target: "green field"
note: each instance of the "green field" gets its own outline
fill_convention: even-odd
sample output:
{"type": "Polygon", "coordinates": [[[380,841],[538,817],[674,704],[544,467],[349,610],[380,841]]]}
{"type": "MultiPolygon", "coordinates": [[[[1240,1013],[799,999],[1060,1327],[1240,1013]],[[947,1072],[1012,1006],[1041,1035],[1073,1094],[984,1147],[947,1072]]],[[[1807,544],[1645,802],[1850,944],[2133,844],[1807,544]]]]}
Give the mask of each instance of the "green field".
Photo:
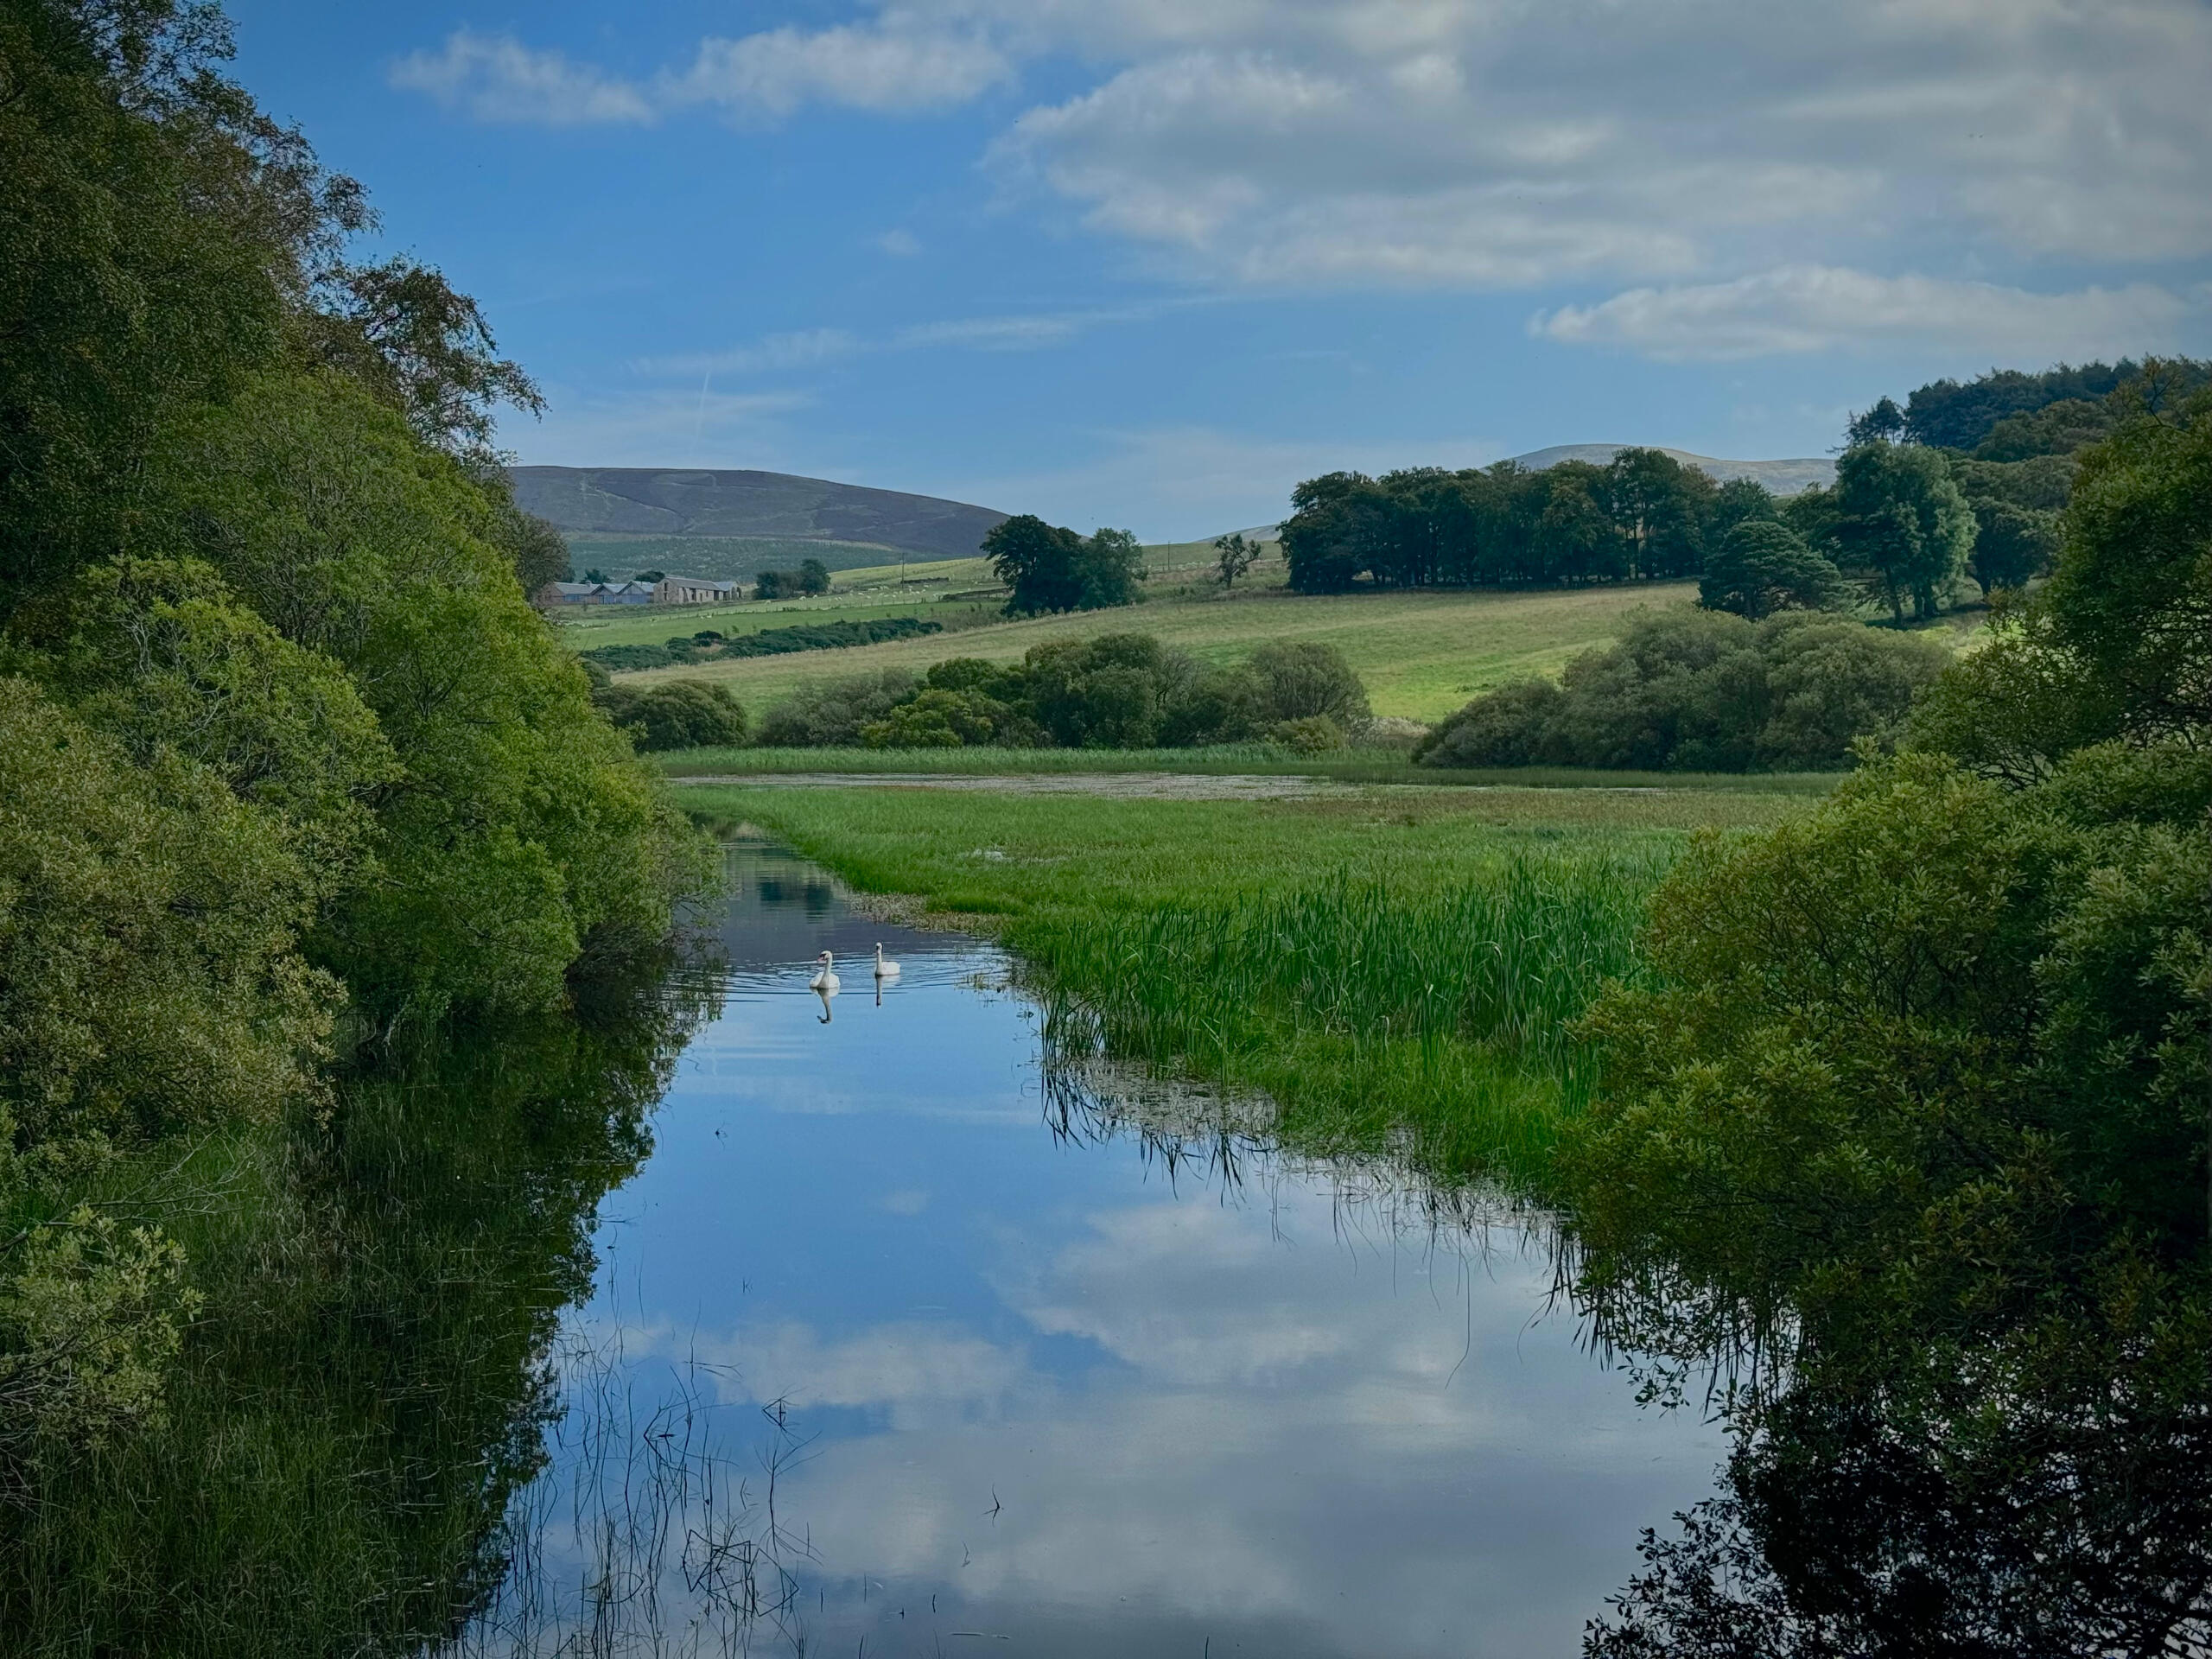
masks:
{"type": "Polygon", "coordinates": [[[1413,765],[1403,749],[1355,747],[1322,754],[1300,754],[1271,744],[1246,743],[1197,747],[1143,750],[959,748],[897,749],[758,747],[696,748],[649,754],[644,758],[676,781],[749,775],[881,774],[1006,777],[1130,773],[1307,777],[1357,784],[1514,791],[1720,791],[1766,796],[1826,794],[1842,773],[1689,773],[1541,767],[1491,770],[1445,770],[1413,765]]]}
{"type": "Polygon", "coordinates": [[[1611,640],[1626,615],[1641,607],[1688,603],[1695,596],[1694,583],[1669,583],[1529,593],[1446,591],[1302,597],[1278,590],[1240,590],[1234,595],[1166,600],[1109,611],[988,624],[963,632],[957,646],[938,637],[842,650],[646,671],[635,678],[703,677],[726,683],[756,712],[802,683],[867,670],[896,667],[918,671],[953,654],[1010,662],[1039,642],[1123,632],[1146,632],[1211,662],[1235,662],[1264,642],[1284,639],[1320,642],[1339,647],[1362,677],[1376,714],[1433,721],[1485,689],[1520,675],[1555,674],[1576,652],[1611,640]]]}
{"type": "Polygon", "coordinates": [[[998,601],[886,597],[867,594],[831,594],[812,600],[687,607],[580,607],[574,612],[552,613],[563,639],[578,652],[612,645],[661,644],[669,639],[710,630],[731,636],[803,624],[917,616],[941,622],[949,632],[1000,620],[998,601]]]}
{"type": "Polygon", "coordinates": [[[697,816],[730,830],[747,824],[778,836],[867,893],[906,895],[915,908],[999,937],[1020,956],[1047,1007],[1047,1031],[1065,1052],[1091,1046],[1230,1087],[1262,1090],[1280,1106],[1286,1142],[1314,1154],[1397,1149],[1436,1169],[1537,1178],[1560,1122],[1587,1090],[1588,1064],[1568,1027],[1607,977],[1633,976],[1643,898],[1694,830],[1754,829],[1806,810],[1804,795],[1754,790],[1361,789],[1303,801],[1191,801],[874,788],[720,786],[686,786],[678,798],[697,816]]]}

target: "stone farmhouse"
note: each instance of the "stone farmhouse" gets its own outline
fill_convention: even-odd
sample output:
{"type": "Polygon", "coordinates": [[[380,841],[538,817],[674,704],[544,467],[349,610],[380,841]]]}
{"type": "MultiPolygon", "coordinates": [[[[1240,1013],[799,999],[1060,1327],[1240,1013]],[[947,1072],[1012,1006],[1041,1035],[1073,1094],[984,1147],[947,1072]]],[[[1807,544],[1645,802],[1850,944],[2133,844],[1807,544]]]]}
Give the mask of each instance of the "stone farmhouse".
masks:
{"type": "Polygon", "coordinates": [[[739,582],[671,575],[652,584],[636,581],[620,582],[553,582],[543,585],[532,597],[533,604],[547,608],[586,605],[696,605],[734,601],[742,598],[742,588],[739,582]]]}

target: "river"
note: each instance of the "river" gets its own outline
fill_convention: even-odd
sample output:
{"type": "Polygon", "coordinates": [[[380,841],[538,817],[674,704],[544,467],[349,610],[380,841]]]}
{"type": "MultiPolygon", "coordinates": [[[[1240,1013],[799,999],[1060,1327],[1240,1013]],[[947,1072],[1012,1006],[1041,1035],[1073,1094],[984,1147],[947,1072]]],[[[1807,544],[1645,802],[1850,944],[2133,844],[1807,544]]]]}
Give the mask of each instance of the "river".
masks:
{"type": "Polygon", "coordinates": [[[990,945],[856,915],[825,874],[769,845],[734,849],[721,1013],[690,1039],[655,1117],[652,1157],[599,1207],[594,1287],[562,1330],[546,1466],[510,1508],[508,1576],[459,1644],[469,1652],[1110,1655],[1569,1656],[1586,1621],[1636,1569],[1638,1534],[1711,1493],[1726,1439],[1694,1410],[1651,1410],[1554,1294],[1553,1249],[1542,1220],[1478,1195],[1436,1193],[1391,1167],[1311,1162],[1275,1149],[1256,1103],[1216,1103],[1095,1069],[1047,1068],[1039,1010],[990,945]],[[815,955],[834,950],[843,988],[827,1002],[805,988],[815,955]],[[904,970],[879,993],[867,960],[878,941],[904,970]]]}

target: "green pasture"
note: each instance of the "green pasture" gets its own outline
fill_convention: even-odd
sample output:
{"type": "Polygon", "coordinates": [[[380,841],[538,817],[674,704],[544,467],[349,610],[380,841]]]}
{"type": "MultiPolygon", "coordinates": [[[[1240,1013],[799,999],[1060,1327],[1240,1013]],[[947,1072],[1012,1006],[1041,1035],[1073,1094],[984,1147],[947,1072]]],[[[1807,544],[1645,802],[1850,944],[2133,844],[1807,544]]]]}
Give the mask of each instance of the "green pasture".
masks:
{"type": "Polygon", "coordinates": [[[1132,607],[1045,618],[989,622],[964,630],[957,644],[934,637],[864,647],[645,671],[636,678],[704,677],[724,683],[755,712],[799,685],[826,677],[893,666],[918,671],[953,654],[1010,662],[1039,642],[1125,632],[1145,632],[1214,663],[1236,662],[1268,640],[1310,641],[1337,645],[1362,677],[1376,714],[1435,721],[1493,684],[1529,674],[1555,674],[1576,652],[1611,641],[1625,617],[1640,607],[1681,604],[1694,599],[1694,583],[1662,583],[1529,593],[1484,591],[1387,592],[1311,597],[1260,588],[1158,600],[1132,607]]]}
{"type": "Polygon", "coordinates": [[[1775,773],[1655,772],[1552,767],[1448,770],[1412,765],[1403,749],[1358,747],[1309,755],[1262,742],[1142,750],[961,748],[902,749],[764,747],[714,747],[664,752],[644,757],[676,781],[742,775],[865,773],[1002,777],[1107,773],[1250,774],[1320,778],[1356,784],[1526,791],[1662,791],[1670,794],[1706,791],[1816,796],[1830,791],[1840,774],[1830,772],[1775,773]]]}
{"type": "Polygon", "coordinates": [[[804,624],[918,616],[941,622],[948,632],[998,620],[1001,607],[995,601],[952,602],[926,599],[867,598],[835,593],[810,600],[703,606],[580,607],[574,612],[553,613],[563,639],[578,651],[613,645],[661,644],[670,638],[709,629],[730,636],[804,624]]]}

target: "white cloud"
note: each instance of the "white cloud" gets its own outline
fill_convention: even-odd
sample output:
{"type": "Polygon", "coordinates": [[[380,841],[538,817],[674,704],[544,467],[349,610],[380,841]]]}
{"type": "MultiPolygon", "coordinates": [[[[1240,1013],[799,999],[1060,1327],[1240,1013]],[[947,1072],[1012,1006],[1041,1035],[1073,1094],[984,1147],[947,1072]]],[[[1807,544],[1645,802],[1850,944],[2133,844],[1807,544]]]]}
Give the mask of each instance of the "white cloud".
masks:
{"type": "Polygon", "coordinates": [[[2094,358],[2171,347],[2189,324],[2212,311],[2212,289],[2183,296],[2150,283],[2054,293],[1917,276],[1886,277],[1848,269],[1797,264],[1718,283],[1633,289],[1594,305],[1540,312],[1529,320],[1530,334],[1569,343],[1621,346],[1663,360],[1720,359],[1900,345],[1936,346],[1961,355],[2094,358]]]}
{"type": "Polygon", "coordinates": [[[810,33],[787,27],[734,39],[703,40],[690,71],[662,80],[664,94],[677,104],[716,104],[734,112],[777,117],[813,101],[882,112],[903,112],[956,105],[1010,78],[1012,67],[997,49],[978,35],[893,27],[838,26],[810,33]]]}
{"type": "Polygon", "coordinates": [[[654,107],[635,86],[607,77],[591,67],[572,63],[558,52],[530,48],[509,36],[486,36],[461,29],[449,36],[441,52],[417,51],[395,62],[388,77],[394,86],[429,95],[448,108],[459,109],[482,121],[556,125],[649,123],[657,118],[654,107]]]}
{"type": "Polygon", "coordinates": [[[903,228],[895,227],[875,238],[876,246],[885,252],[901,257],[912,257],[922,252],[922,244],[912,232],[903,228]]]}
{"type": "Polygon", "coordinates": [[[2212,12],[2190,0],[2117,0],[2088,14],[2056,0],[1900,0],[1834,19],[1743,0],[1619,6],[1611,0],[1565,0],[1543,7],[1457,0],[1391,7],[1360,0],[1249,0],[1171,9],[1157,0],[1099,0],[1007,25],[1084,43],[1119,67],[1095,88],[1023,115],[995,153],[1004,175],[1078,207],[1090,226],[1160,250],[1190,275],[1240,283],[1529,285],[1596,270],[1644,280],[1808,262],[1859,263],[1873,244],[1892,266],[1925,261],[1924,249],[1971,247],[1994,258],[2075,257],[2096,264],[2194,257],[2212,250],[2212,199],[2200,187],[2212,139],[2201,67],[2212,58],[2212,12]]]}
{"type": "Polygon", "coordinates": [[[973,33],[901,27],[893,22],[804,31],[789,26],[736,38],[703,38],[687,69],[664,70],[644,81],[617,78],[506,35],[489,36],[458,29],[438,53],[418,51],[396,61],[388,76],[394,87],[423,92],[481,121],[523,124],[567,125],[651,123],[672,111],[713,105],[740,119],[778,119],[814,103],[890,113],[938,109],[963,103],[1012,76],[1011,64],[988,41],[973,33]]]}
{"type": "MultiPolygon", "coordinates": [[[[1022,112],[988,149],[988,168],[1005,192],[1138,249],[1168,275],[1217,288],[1452,287],[1529,290],[1566,280],[1632,289],[1613,302],[1548,313],[1545,338],[1616,338],[1661,353],[1724,356],[1811,349],[1859,316],[1886,330],[1896,306],[1926,299],[1969,340],[2044,356],[2177,325],[2179,300],[2145,283],[2212,253],[2212,99],[2204,96],[2212,7],[2186,0],[1896,0],[1833,15],[1746,0],[862,0],[847,21],[702,40],[685,62],[629,80],[515,41],[464,32],[394,67],[393,81],[487,120],[640,123],[689,109],[769,121],[811,104],[893,114],[951,107],[1014,82],[1025,62],[1089,65],[1080,90],[1022,112]],[[1986,275],[1989,289],[1894,273],[1933,270],[1986,275]],[[2046,266],[2088,288],[2039,296],[2046,266]]],[[[896,254],[914,245],[894,231],[878,245],[896,254]]]]}

